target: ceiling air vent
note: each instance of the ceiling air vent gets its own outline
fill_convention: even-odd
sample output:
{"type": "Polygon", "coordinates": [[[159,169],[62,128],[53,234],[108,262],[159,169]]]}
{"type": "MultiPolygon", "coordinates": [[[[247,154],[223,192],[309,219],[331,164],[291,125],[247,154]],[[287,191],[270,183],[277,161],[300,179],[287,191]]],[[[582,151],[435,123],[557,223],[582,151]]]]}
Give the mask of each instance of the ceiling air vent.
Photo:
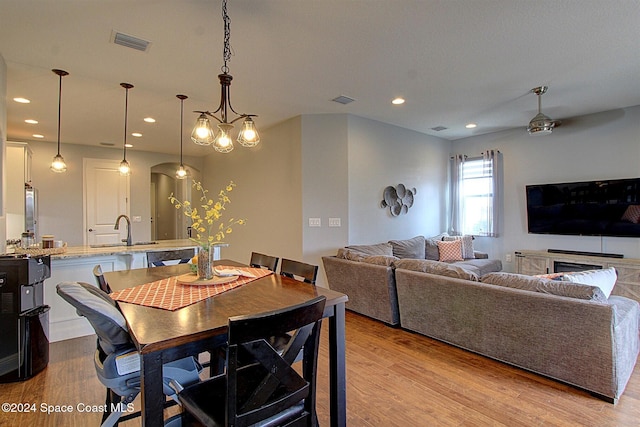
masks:
{"type": "Polygon", "coordinates": [[[332,101],[345,105],[355,101],[355,99],[342,95],[341,95],[333,99],[332,100],[332,101]]]}
{"type": "Polygon", "coordinates": [[[145,52],[150,48],[151,42],[129,35],[113,30],[111,36],[111,42],[126,47],[145,52]]]}
{"type": "Polygon", "coordinates": [[[449,129],[443,126],[437,126],[430,129],[437,132],[442,131],[447,129],[449,129]]]}

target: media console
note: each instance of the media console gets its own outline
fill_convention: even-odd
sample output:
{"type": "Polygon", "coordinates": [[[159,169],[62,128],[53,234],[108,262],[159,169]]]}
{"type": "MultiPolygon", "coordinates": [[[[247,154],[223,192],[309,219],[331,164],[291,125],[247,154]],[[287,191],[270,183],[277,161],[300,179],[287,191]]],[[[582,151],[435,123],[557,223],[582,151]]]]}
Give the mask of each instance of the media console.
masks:
{"type": "Polygon", "coordinates": [[[597,253],[574,251],[563,251],[551,250],[521,250],[515,252],[516,262],[516,273],[530,275],[537,275],[568,271],[567,266],[574,271],[589,269],[602,269],[611,267],[615,268],[618,278],[612,294],[624,296],[640,302],[640,259],[624,258],[597,253]]]}
{"type": "Polygon", "coordinates": [[[568,250],[558,249],[547,249],[547,252],[551,253],[576,255],[589,256],[603,257],[610,258],[624,258],[624,254],[606,253],[593,252],[581,251],[568,250]]]}

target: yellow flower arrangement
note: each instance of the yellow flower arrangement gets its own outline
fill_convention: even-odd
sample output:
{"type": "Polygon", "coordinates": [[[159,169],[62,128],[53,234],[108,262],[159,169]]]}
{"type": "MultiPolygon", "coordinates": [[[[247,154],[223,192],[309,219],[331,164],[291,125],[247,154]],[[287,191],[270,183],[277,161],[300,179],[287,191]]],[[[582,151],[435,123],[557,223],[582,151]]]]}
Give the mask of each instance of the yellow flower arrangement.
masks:
{"type": "Polygon", "coordinates": [[[181,202],[172,193],[169,197],[169,199],[176,209],[182,209],[185,215],[190,218],[192,222],[191,226],[196,236],[189,239],[195,242],[204,249],[208,251],[212,245],[220,244],[224,243],[225,237],[233,231],[233,226],[238,225],[244,225],[247,220],[231,218],[229,221],[217,224],[221,218],[226,205],[231,202],[228,193],[232,191],[236,185],[232,180],[224,189],[219,192],[217,202],[207,197],[208,190],[204,189],[200,182],[194,181],[192,187],[201,193],[199,201],[199,206],[195,206],[188,200],[181,202]]]}

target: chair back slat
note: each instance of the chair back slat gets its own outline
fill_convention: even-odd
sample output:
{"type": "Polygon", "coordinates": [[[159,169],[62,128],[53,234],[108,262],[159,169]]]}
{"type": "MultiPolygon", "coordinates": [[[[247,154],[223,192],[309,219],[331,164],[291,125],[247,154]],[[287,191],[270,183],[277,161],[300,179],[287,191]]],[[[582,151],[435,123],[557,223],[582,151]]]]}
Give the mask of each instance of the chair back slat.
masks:
{"type": "Polygon", "coordinates": [[[147,259],[147,263],[148,267],[164,266],[166,261],[178,261],[179,264],[188,263],[195,255],[195,249],[191,248],[189,249],[157,251],[146,252],[147,259]]]}
{"type": "Polygon", "coordinates": [[[301,278],[306,283],[315,284],[318,271],[318,266],[298,261],[283,258],[281,265],[280,274],[284,276],[296,279],[301,278]]]}
{"type": "Polygon", "coordinates": [[[279,258],[277,257],[267,255],[255,252],[252,252],[250,262],[250,267],[261,268],[266,268],[274,272],[275,272],[278,264],[279,258]]]}

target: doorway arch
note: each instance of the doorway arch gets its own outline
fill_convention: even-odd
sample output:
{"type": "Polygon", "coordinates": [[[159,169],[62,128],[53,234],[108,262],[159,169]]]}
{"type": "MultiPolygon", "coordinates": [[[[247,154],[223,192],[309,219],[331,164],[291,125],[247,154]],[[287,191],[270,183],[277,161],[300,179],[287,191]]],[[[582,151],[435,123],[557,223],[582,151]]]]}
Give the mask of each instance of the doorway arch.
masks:
{"type": "Polygon", "coordinates": [[[183,164],[188,173],[186,178],[180,180],[175,178],[175,173],[180,163],[163,163],[151,167],[150,188],[151,240],[188,239],[188,229],[190,222],[187,217],[174,207],[168,199],[171,193],[179,200],[191,200],[192,181],[200,181],[200,171],[187,164],[183,164]]]}

